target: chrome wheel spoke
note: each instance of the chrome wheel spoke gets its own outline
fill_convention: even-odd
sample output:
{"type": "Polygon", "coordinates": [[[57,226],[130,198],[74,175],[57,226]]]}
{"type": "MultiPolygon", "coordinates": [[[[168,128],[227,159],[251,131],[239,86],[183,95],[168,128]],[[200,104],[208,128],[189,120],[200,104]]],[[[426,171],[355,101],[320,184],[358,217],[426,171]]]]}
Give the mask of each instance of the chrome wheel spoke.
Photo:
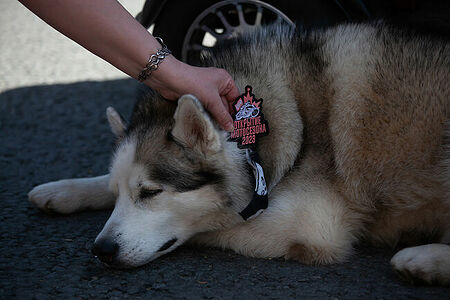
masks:
{"type": "Polygon", "coordinates": [[[278,13],[276,16],[276,19],[274,23],[281,23],[282,21],[282,19],[280,15],[278,13]]]}
{"type": "Polygon", "coordinates": [[[261,22],[263,13],[263,8],[260,6],[258,6],[255,20],[255,24],[253,25],[258,26],[262,23],[261,22]]]}
{"type": "Polygon", "coordinates": [[[230,25],[221,11],[219,11],[218,10],[217,15],[221,21],[224,27],[226,32],[232,31],[233,26],[230,25]]]}
{"type": "Polygon", "coordinates": [[[247,24],[244,17],[242,6],[239,3],[238,5],[237,3],[236,8],[238,15],[239,21],[239,25],[243,25],[247,24]]]}

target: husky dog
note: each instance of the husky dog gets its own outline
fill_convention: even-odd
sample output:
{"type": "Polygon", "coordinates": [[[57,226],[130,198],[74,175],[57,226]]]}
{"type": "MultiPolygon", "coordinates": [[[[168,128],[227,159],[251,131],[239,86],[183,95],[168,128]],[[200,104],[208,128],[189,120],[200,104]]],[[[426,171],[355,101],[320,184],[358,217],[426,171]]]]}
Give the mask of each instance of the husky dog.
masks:
{"type": "Polygon", "coordinates": [[[256,96],[264,99],[264,115],[270,126],[270,134],[261,138],[257,147],[269,194],[269,205],[265,212],[247,221],[237,214],[247,206],[253,194],[254,179],[246,160],[245,151],[229,140],[229,134],[219,129],[194,95],[183,95],[176,105],[153,93],[137,103],[128,126],[114,109],[108,107],[107,116],[112,130],[118,140],[109,175],[92,178],[63,180],[38,186],[29,193],[30,200],[42,210],[68,214],[79,210],[114,208],[111,216],[94,242],[93,252],[106,264],[119,267],[139,266],[173,250],[188,241],[225,248],[253,257],[283,257],[307,264],[326,264],[344,261],[352,251],[352,245],[361,240],[392,246],[421,245],[400,250],[391,260],[393,267],[409,280],[416,278],[431,283],[450,284],[450,57],[450,47],[447,41],[417,36],[379,24],[367,25],[344,25],[318,32],[298,32],[278,25],[247,34],[235,42],[226,43],[208,59],[208,64],[224,68],[230,72],[240,88],[251,85],[256,96]]]}

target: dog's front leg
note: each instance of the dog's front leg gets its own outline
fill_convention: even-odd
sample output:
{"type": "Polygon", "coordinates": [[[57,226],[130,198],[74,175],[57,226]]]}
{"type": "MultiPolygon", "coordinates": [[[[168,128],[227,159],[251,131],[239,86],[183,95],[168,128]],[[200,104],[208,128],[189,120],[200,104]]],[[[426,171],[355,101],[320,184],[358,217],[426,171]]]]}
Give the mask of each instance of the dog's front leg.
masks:
{"type": "Polygon", "coordinates": [[[310,182],[305,178],[302,183],[295,186],[289,185],[289,189],[280,190],[272,194],[272,198],[269,207],[265,212],[253,219],[241,223],[228,229],[198,234],[191,241],[223,248],[228,248],[245,255],[256,257],[284,257],[290,259],[294,259],[306,264],[322,264],[339,262],[345,259],[351,251],[352,244],[355,240],[351,214],[342,202],[338,193],[334,192],[331,187],[324,182],[320,183],[310,182]]]}
{"type": "Polygon", "coordinates": [[[37,186],[28,193],[29,200],[40,209],[46,212],[53,212],[67,214],[87,209],[104,209],[113,208],[115,201],[115,197],[108,188],[109,178],[109,174],[101,176],[89,178],[68,179],[51,182],[37,186]]]}
{"type": "Polygon", "coordinates": [[[244,222],[229,229],[206,232],[195,235],[190,242],[198,244],[234,250],[236,252],[247,256],[268,258],[277,257],[282,257],[287,254],[289,247],[289,238],[284,234],[275,230],[273,220],[266,211],[254,219],[244,222]]]}
{"type": "Polygon", "coordinates": [[[391,259],[391,263],[396,272],[405,280],[414,283],[424,283],[433,284],[450,285],[450,245],[442,244],[428,244],[414,247],[406,248],[400,251],[391,259]]]}

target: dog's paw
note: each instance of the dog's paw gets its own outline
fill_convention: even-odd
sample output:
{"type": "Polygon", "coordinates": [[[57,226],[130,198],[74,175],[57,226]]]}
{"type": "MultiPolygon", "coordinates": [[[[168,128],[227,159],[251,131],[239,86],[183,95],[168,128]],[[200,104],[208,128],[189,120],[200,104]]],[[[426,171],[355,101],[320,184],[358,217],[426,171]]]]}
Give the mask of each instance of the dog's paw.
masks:
{"type": "Polygon", "coordinates": [[[421,246],[406,248],[398,252],[391,260],[391,264],[395,270],[403,280],[415,284],[420,283],[450,285],[450,246],[443,244],[430,244],[421,246]]]}
{"type": "Polygon", "coordinates": [[[80,199],[77,200],[73,191],[74,187],[71,180],[61,180],[59,181],[51,182],[37,186],[31,190],[28,194],[29,201],[37,207],[47,213],[56,213],[67,214],[75,212],[81,209],[80,199]]]}

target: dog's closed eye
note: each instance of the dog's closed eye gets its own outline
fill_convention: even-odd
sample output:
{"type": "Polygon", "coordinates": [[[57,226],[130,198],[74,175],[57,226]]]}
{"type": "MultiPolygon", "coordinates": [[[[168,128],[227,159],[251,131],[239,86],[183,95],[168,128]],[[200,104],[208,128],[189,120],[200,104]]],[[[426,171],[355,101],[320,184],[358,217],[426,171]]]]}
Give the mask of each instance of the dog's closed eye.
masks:
{"type": "Polygon", "coordinates": [[[163,191],[162,189],[157,189],[153,190],[144,188],[141,188],[139,192],[139,198],[142,199],[148,199],[157,195],[163,191]]]}

